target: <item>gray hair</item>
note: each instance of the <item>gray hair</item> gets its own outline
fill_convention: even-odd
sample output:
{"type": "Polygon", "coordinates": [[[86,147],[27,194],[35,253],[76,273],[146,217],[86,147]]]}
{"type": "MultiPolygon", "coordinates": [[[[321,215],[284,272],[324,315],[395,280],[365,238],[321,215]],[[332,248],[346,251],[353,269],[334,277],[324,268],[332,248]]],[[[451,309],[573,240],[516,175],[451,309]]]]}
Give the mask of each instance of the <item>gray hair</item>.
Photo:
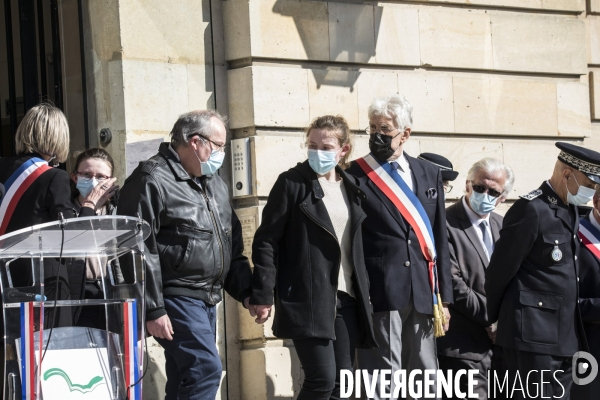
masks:
{"type": "Polygon", "coordinates": [[[210,137],[215,133],[212,127],[211,120],[214,117],[218,119],[225,125],[227,122],[227,118],[219,113],[215,110],[196,110],[180,115],[178,119],[175,123],[170,133],[171,137],[171,144],[175,149],[182,145],[186,147],[191,135],[198,134],[206,138],[210,137]]]}
{"type": "Polygon", "coordinates": [[[493,174],[499,171],[503,171],[506,177],[506,181],[504,187],[503,195],[507,195],[512,189],[515,179],[513,170],[509,166],[505,164],[500,160],[495,158],[484,158],[473,164],[473,166],[469,170],[467,176],[467,180],[472,181],[475,177],[479,171],[483,170],[489,174],[493,174]]]}
{"type": "Polygon", "coordinates": [[[399,130],[403,130],[412,127],[412,106],[404,96],[397,95],[387,97],[377,98],[373,100],[368,110],[368,117],[371,119],[376,116],[384,116],[393,119],[399,130]]]}

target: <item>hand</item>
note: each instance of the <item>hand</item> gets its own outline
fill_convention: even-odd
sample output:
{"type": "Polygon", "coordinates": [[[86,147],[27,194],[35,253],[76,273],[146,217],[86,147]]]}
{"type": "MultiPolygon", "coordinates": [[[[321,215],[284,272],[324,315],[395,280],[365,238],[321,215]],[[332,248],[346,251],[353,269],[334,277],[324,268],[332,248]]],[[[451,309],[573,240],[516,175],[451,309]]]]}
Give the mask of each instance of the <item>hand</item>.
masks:
{"type": "Polygon", "coordinates": [[[165,314],[157,319],[146,322],[146,326],[149,334],[157,338],[166,339],[170,341],[173,339],[172,336],[174,333],[171,322],[167,314],[165,314]]]}
{"type": "Polygon", "coordinates": [[[446,321],[446,324],[443,325],[444,332],[447,332],[449,328],[449,324],[451,317],[448,306],[447,304],[443,304],[443,310],[446,321]]]}
{"type": "Polygon", "coordinates": [[[259,324],[262,324],[267,321],[271,314],[272,305],[251,305],[250,306],[249,310],[252,317],[256,317],[255,322],[259,324]]]}
{"type": "Polygon", "coordinates": [[[86,201],[90,201],[95,204],[96,210],[102,207],[110,198],[114,196],[115,192],[120,186],[114,184],[117,178],[111,178],[98,183],[87,196],[82,203],[83,206],[86,201]]]}
{"type": "Polygon", "coordinates": [[[494,345],[496,341],[496,326],[494,325],[492,325],[485,328],[488,335],[488,336],[494,345]]]}

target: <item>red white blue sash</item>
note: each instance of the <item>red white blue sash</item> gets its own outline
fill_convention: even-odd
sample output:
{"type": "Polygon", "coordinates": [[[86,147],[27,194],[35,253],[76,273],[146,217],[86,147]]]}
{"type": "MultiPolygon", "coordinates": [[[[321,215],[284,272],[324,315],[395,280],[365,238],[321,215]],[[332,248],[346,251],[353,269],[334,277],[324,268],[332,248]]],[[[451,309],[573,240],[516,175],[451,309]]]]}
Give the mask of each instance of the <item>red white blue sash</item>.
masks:
{"type": "Polygon", "coordinates": [[[125,380],[127,391],[127,398],[133,400],[141,400],[141,385],[139,381],[139,359],[140,355],[138,351],[137,324],[137,305],[136,301],[123,303],[124,331],[125,368],[125,380]]]}
{"type": "MultiPolygon", "coordinates": [[[[22,394],[21,398],[24,400],[32,400],[36,399],[36,392],[40,393],[40,381],[41,365],[36,369],[34,334],[35,319],[33,302],[20,303],[21,338],[20,345],[21,369],[21,388],[22,394]],[[37,372],[37,380],[36,377],[36,370],[37,372]]],[[[39,333],[39,350],[38,361],[41,360],[43,345],[43,303],[39,309],[40,326],[39,333]]]]}
{"type": "Polygon", "coordinates": [[[586,218],[582,218],[580,221],[578,235],[582,241],[582,242],[590,252],[600,259],[600,231],[586,218]]]}
{"type": "MultiPolygon", "coordinates": [[[[428,271],[434,309],[434,317],[438,311],[443,315],[437,275],[435,243],[430,221],[420,201],[397,172],[393,170],[388,162],[381,162],[370,154],[356,161],[371,180],[397,208],[402,216],[414,230],[424,257],[428,262],[428,271]]],[[[440,334],[436,329],[436,336],[443,336],[443,330],[440,334]]]]}
{"type": "Polygon", "coordinates": [[[45,160],[35,157],[33,157],[22,164],[9,178],[4,184],[5,188],[5,195],[0,201],[0,235],[4,234],[13,215],[17,205],[22,196],[31,185],[42,173],[51,168],[45,160]]]}

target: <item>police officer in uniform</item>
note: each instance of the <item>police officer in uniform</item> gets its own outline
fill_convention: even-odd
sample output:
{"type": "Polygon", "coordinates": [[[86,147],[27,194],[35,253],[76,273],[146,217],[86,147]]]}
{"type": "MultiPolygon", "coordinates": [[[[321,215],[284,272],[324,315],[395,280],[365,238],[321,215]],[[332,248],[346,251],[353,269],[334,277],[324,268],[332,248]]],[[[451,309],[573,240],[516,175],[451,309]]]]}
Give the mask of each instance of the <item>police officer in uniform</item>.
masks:
{"type": "Polygon", "coordinates": [[[553,397],[568,400],[572,383],[572,356],[578,351],[587,349],[578,303],[579,250],[580,244],[577,234],[579,223],[578,206],[592,201],[595,183],[600,183],[600,153],[567,143],[557,142],[556,146],[561,150],[551,178],[535,190],[517,200],[505,216],[501,232],[487,270],[485,286],[489,321],[498,321],[496,344],[503,348],[509,376],[508,398],[519,399],[553,397]]]}

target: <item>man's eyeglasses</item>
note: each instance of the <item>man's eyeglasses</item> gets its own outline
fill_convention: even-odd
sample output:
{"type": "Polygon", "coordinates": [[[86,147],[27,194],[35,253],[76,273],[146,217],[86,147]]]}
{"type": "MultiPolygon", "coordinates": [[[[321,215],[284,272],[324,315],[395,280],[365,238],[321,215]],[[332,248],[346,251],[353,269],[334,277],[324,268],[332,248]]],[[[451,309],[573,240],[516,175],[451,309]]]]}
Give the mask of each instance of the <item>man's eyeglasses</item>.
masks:
{"type": "Polygon", "coordinates": [[[209,142],[216,147],[216,150],[220,152],[225,152],[226,146],[228,145],[224,144],[221,144],[217,143],[206,137],[202,135],[198,134],[193,134],[188,136],[188,140],[193,137],[196,136],[200,138],[202,140],[208,141],[209,142]]]}
{"type": "Polygon", "coordinates": [[[386,126],[382,126],[379,130],[378,128],[369,126],[370,127],[365,128],[365,132],[368,134],[372,134],[377,132],[381,132],[382,134],[386,135],[398,129],[399,128],[391,128],[386,126]]]}
{"type": "Polygon", "coordinates": [[[101,182],[107,180],[111,178],[112,177],[99,174],[101,175],[96,175],[89,173],[79,173],[78,171],[77,176],[90,180],[94,178],[99,182],[101,182]]]}
{"type": "Polygon", "coordinates": [[[482,185],[474,184],[471,181],[471,185],[474,191],[478,193],[482,194],[486,192],[492,197],[496,198],[502,195],[502,192],[500,192],[496,190],[491,188],[487,188],[487,187],[482,185]]]}
{"type": "Polygon", "coordinates": [[[443,186],[444,190],[445,193],[449,193],[453,188],[453,186],[449,184],[446,184],[443,186]]]}

